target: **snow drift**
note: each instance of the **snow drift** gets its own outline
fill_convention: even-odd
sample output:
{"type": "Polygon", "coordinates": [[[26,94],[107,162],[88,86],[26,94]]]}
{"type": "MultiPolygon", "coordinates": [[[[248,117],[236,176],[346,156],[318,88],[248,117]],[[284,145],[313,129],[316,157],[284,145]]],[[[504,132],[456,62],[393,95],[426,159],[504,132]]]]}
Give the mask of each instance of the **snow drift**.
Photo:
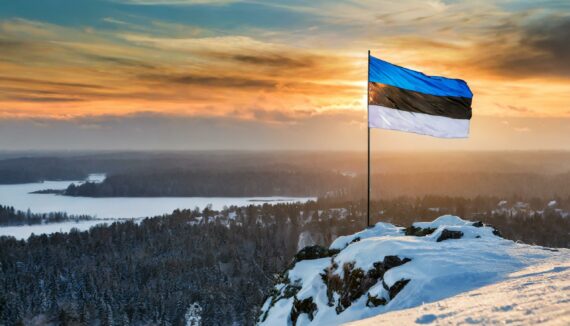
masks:
{"type": "Polygon", "coordinates": [[[271,294],[265,302],[258,321],[260,325],[335,325],[366,318],[391,311],[409,308],[446,298],[502,280],[509,274],[550,258],[568,259],[570,251],[565,249],[558,250],[522,244],[501,238],[497,230],[480,222],[466,221],[454,216],[447,215],[430,222],[420,222],[404,228],[385,223],[378,223],[373,227],[352,235],[337,238],[328,249],[316,246],[305,248],[296,255],[291,268],[280,277],[271,294]]]}

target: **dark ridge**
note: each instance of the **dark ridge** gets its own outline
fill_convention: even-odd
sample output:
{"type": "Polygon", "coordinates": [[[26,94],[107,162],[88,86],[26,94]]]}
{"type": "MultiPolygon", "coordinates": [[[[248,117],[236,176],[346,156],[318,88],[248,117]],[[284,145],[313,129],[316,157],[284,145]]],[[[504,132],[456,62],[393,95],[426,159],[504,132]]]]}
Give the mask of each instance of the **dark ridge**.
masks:
{"type": "Polygon", "coordinates": [[[460,231],[456,231],[445,229],[444,229],[439,237],[438,236],[437,242],[446,241],[444,240],[453,239],[458,239],[462,238],[463,234],[464,233],[460,231]]]}

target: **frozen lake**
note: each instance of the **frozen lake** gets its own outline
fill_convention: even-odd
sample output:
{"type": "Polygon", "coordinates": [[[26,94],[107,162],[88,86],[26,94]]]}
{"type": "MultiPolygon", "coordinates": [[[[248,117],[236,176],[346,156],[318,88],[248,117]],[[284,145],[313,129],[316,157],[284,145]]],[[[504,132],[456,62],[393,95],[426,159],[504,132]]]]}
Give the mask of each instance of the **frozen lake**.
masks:
{"type": "Polygon", "coordinates": [[[114,221],[96,220],[89,220],[91,221],[54,223],[33,225],[13,226],[0,227],[0,236],[11,236],[17,239],[27,239],[33,234],[37,235],[44,234],[49,234],[59,232],[66,233],[74,228],[82,231],[89,230],[90,227],[100,224],[112,223],[114,221]]]}
{"type": "MultiPolygon", "coordinates": [[[[197,207],[202,209],[211,203],[213,209],[219,210],[226,206],[234,206],[260,205],[264,203],[283,203],[304,202],[316,199],[312,197],[148,197],[121,197],[105,198],[71,197],[54,194],[32,194],[31,192],[48,189],[65,189],[72,183],[81,183],[85,181],[45,181],[47,182],[10,185],[0,185],[0,205],[11,206],[18,210],[25,211],[29,209],[34,213],[65,212],[71,215],[88,215],[101,219],[120,219],[148,217],[170,213],[176,209],[193,209],[197,207]]],[[[21,239],[32,233],[25,231],[21,228],[34,229],[36,234],[56,232],[60,230],[67,233],[73,226],[82,229],[87,229],[98,221],[76,223],[60,223],[48,225],[9,227],[0,227],[0,235],[22,234],[21,239]]],[[[91,175],[88,180],[97,182],[104,180],[104,175],[91,175]]]]}

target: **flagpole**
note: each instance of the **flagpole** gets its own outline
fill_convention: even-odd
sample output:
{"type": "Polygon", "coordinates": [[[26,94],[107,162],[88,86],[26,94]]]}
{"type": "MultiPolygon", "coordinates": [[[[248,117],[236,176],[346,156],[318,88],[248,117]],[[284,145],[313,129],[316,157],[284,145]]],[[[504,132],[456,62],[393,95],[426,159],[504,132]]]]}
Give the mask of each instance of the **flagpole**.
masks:
{"type": "Polygon", "coordinates": [[[368,63],[367,70],[368,68],[367,79],[367,135],[367,171],[368,169],[367,178],[367,227],[370,227],[370,196],[371,192],[370,183],[371,178],[370,177],[370,167],[371,163],[370,154],[370,129],[369,118],[370,120],[369,113],[369,91],[370,69],[370,50],[368,50],[368,63]]]}

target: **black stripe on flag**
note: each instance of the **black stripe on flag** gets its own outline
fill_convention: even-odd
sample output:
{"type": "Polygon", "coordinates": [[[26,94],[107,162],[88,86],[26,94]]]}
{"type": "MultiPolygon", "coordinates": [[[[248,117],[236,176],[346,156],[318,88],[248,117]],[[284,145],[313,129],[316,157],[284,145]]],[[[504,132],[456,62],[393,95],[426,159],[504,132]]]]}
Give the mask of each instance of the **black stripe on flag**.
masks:
{"type": "Polygon", "coordinates": [[[404,89],[380,83],[373,82],[369,82],[369,105],[377,105],[404,111],[440,116],[457,119],[471,119],[472,115],[471,105],[472,101],[471,98],[451,96],[437,96],[404,89]]]}

